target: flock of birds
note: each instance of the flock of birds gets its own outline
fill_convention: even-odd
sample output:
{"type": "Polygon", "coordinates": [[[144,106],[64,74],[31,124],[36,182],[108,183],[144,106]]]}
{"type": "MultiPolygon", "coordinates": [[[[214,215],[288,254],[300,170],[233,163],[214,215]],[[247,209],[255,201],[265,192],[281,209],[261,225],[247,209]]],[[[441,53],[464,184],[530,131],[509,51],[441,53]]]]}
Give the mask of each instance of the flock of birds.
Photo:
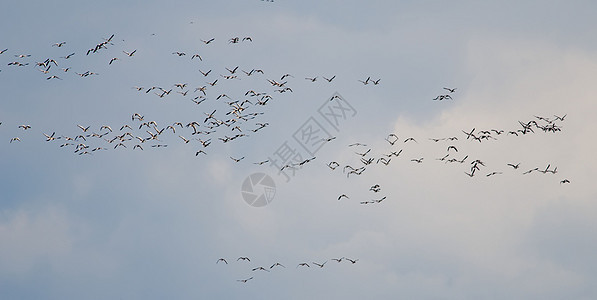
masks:
{"type": "Polygon", "coordinates": [[[452,96],[450,95],[456,91],[456,88],[450,88],[444,87],[443,89],[449,92],[447,93],[449,94],[441,94],[436,97],[433,99],[432,100],[436,101],[449,100],[453,100],[452,96]]]}
{"type": "MultiPolygon", "coordinates": [[[[338,257],[327,260],[321,262],[317,262],[313,261],[309,262],[304,261],[296,264],[295,269],[305,269],[309,268],[320,269],[324,268],[327,263],[331,261],[338,263],[347,263],[353,265],[357,263],[360,259],[354,259],[346,257],[338,257]]],[[[250,266],[250,273],[269,273],[275,270],[280,269],[288,269],[285,265],[279,262],[275,262],[270,264],[264,265],[256,265],[250,266]]],[[[235,260],[229,263],[252,263],[251,258],[244,256],[240,256],[235,260]]],[[[252,276],[243,278],[244,279],[237,279],[236,282],[246,283],[251,280],[255,279],[255,275],[252,276]]],[[[225,265],[229,264],[228,260],[224,258],[220,258],[216,260],[216,264],[225,265]]]]}
{"type": "MultiPolygon", "coordinates": [[[[42,132],[45,141],[57,143],[60,148],[69,149],[78,156],[91,155],[100,151],[123,149],[142,151],[148,148],[165,148],[176,139],[180,143],[194,147],[192,152],[196,156],[206,156],[209,152],[209,148],[214,142],[227,143],[246,138],[257,133],[268,126],[269,122],[262,120],[266,114],[264,107],[274,100],[274,93],[293,92],[288,82],[296,77],[288,73],[273,78],[260,68],[243,69],[237,66],[218,69],[210,68],[197,70],[205,80],[201,83],[176,82],[168,84],[132,87],[137,92],[163,98],[177,96],[187,98],[196,105],[211,103],[210,110],[203,112],[203,116],[194,120],[177,120],[162,125],[154,120],[150,120],[140,113],[132,113],[130,122],[124,122],[116,125],[104,124],[76,124],[72,126],[77,130],[57,134],[55,131],[42,132]],[[240,94],[219,92],[215,94],[210,93],[213,87],[232,81],[255,76],[262,77],[263,82],[269,83],[266,88],[247,90],[240,94]]],[[[554,133],[562,130],[558,122],[563,122],[566,115],[550,118],[537,116],[532,120],[524,122],[519,121],[520,127],[509,130],[498,129],[480,130],[463,130],[466,140],[481,142],[496,140],[502,135],[523,136],[537,130],[554,133]]],[[[65,49],[64,55],[57,59],[49,57],[37,62],[31,62],[31,55],[19,53],[13,55],[17,60],[9,62],[9,66],[24,67],[33,63],[36,69],[48,75],[47,80],[63,78],[51,73],[58,66],[68,62],[77,52],[66,51],[67,42],[61,41],[50,46],[65,49]]],[[[360,165],[344,165],[342,171],[349,177],[362,175],[370,165],[377,164],[388,166],[392,159],[396,160],[403,149],[373,156],[370,148],[356,153],[360,160],[360,165]]],[[[455,157],[458,152],[456,145],[452,144],[447,146],[445,156],[435,159],[445,163],[457,163],[464,164],[469,156],[455,157]]],[[[83,52],[87,55],[97,55],[115,45],[115,35],[113,34],[83,52]]],[[[18,143],[28,136],[33,127],[30,123],[12,124],[24,132],[10,137],[9,143],[18,143]]],[[[400,144],[418,143],[414,136],[400,140],[396,134],[391,133],[384,139],[392,146],[400,144]]],[[[122,53],[125,58],[111,55],[106,64],[111,65],[116,61],[134,57],[138,50],[121,49],[116,53],[122,53]]],[[[470,162],[471,167],[463,173],[471,177],[479,174],[485,165],[482,161],[477,159],[470,162]]],[[[326,83],[332,83],[336,79],[336,75],[328,76],[304,76],[305,81],[314,83],[321,77],[326,83]]],[[[447,93],[438,95],[434,100],[453,100],[452,94],[456,93],[457,88],[443,87],[447,93]]],[[[290,168],[297,169],[314,160],[314,157],[282,166],[280,171],[290,168]]],[[[533,167],[522,174],[537,172],[556,174],[558,168],[550,169],[550,164],[547,168],[533,167]]],[[[254,41],[250,36],[241,37],[236,36],[228,38],[228,45],[254,41]]],[[[369,76],[363,80],[356,80],[364,85],[379,85],[381,80],[369,76]]],[[[446,138],[429,138],[432,142],[447,141],[457,141],[457,136],[446,138]]],[[[386,196],[359,202],[363,204],[381,203],[386,196]]],[[[75,72],[80,78],[99,74],[92,71],[75,72]]],[[[204,61],[204,57],[199,53],[189,54],[191,60],[204,61]]],[[[230,156],[231,161],[239,164],[246,156],[230,156]]],[[[179,50],[170,54],[180,58],[187,56],[186,52],[179,50]]],[[[409,161],[420,164],[424,162],[425,157],[413,157],[409,161]]],[[[206,46],[216,42],[216,37],[200,41],[206,46]]],[[[488,177],[503,174],[501,169],[484,174],[488,177]]],[[[333,161],[327,165],[333,170],[340,166],[339,162],[333,161]]],[[[262,165],[270,161],[262,159],[252,162],[257,165],[262,165]]],[[[511,163],[510,167],[517,170],[521,163],[511,163]]],[[[365,147],[360,143],[354,143],[348,147],[365,147]]],[[[0,55],[7,55],[8,49],[0,50],[0,55]]],[[[338,200],[349,198],[348,195],[339,195],[338,200]]],[[[67,66],[60,70],[65,73],[71,69],[67,66]]],[[[559,183],[570,183],[564,177],[559,183]]],[[[330,143],[335,137],[323,140],[330,143]]],[[[373,192],[380,192],[377,187],[373,192]]]]}
{"type": "MultiPolygon", "coordinates": [[[[526,175],[534,172],[553,175],[558,173],[557,167],[548,162],[545,166],[533,166],[522,171],[523,166],[521,162],[511,162],[487,171],[488,165],[479,158],[471,159],[472,154],[460,154],[457,145],[460,139],[478,143],[497,140],[505,136],[520,137],[538,132],[549,133],[561,132],[562,128],[559,122],[563,122],[566,115],[551,117],[534,116],[534,119],[524,122],[518,120],[518,127],[514,127],[508,130],[498,129],[478,130],[474,128],[468,131],[462,130],[463,137],[454,136],[439,138],[427,138],[432,144],[444,142],[444,153],[432,160],[436,162],[440,162],[445,165],[455,164],[464,166],[463,173],[469,177],[479,176],[480,173],[487,177],[504,174],[505,170],[516,171],[522,175],[526,175]]],[[[399,138],[397,134],[391,132],[385,139],[390,148],[380,151],[375,151],[366,144],[360,142],[349,144],[348,148],[354,148],[354,154],[358,159],[356,163],[343,163],[336,161],[330,161],[327,165],[331,171],[341,170],[343,175],[347,177],[363,175],[368,168],[379,166],[386,167],[397,160],[402,158],[414,164],[421,164],[425,161],[425,157],[405,157],[404,150],[412,143],[420,143],[413,137],[399,138]],[[404,146],[398,148],[399,144],[404,146]]],[[[361,205],[381,203],[388,197],[384,196],[371,199],[358,201],[361,205]]],[[[375,183],[367,190],[377,195],[381,190],[381,186],[375,183]]],[[[348,194],[344,193],[337,197],[337,201],[351,199],[348,194]]],[[[570,184],[570,179],[563,178],[558,181],[562,184],[570,184]]]]}
{"type": "MultiPolygon", "coordinates": [[[[197,73],[202,82],[172,82],[164,84],[131,87],[141,95],[149,95],[165,100],[172,97],[186,100],[194,106],[203,107],[203,113],[193,120],[173,120],[167,123],[161,123],[138,112],[132,113],[130,119],[117,124],[73,124],[72,129],[59,132],[38,129],[31,123],[5,124],[0,119],[0,126],[15,129],[7,141],[11,144],[17,144],[28,138],[41,138],[79,156],[89,156],[102,151],[122,151],[126,149],[133,151],[143,151],[149,148],[165,148],[174,143],[190,146],[195,157],[206,157],[211,151],[212,145],[216,143],[226,144],[249,138],[269,126],[269,121],[263,120],[267,115],[266,106],[275,100],[274,94],[293,93],[292,82],[298,78],[289,73],[275,75],[258,68],[243,69],[239,66],[211,67],[206,63],[210,59],[199,53],[188,54],[184,51],[176,50],[170,53],[177,59],[190,59],[201,64],[197,73]],[[259,79],[265,86],[244,91],[214,92],[215,88],[250,77],[259,79]]],[[[510,162],[505,165],[491,168],[481,158],[473,158],[473,153],[461,153],[460,145],[463,141],[481,143],[494,141],[507,137],[521,137],[539,132],[548,133],[557,133],[561,131],[566,115],[555,115],[551,117],[534,116],[531,120],[521,121],[510,129],[468,129],[450,137],[427,138],[425,142],[435,144],[441,142],[443,151],[439,157],[406,156],[405,150],[412,144],[424,143],[419,137],[401,136],[391,132],[384,138],[389,148],[380,151],[359,142],[348,145],[357,162],[329,161],[326,165],[332,172],[340,173],[347,178],[362,176],[367,170],[377,167],[387,167],[401,159],[413,164],[423,164],[430,160],[438,163],[463,166],[462,172],[469,177],[485,176],[490,177],[501,175],[508,171],[518,171],[523,175],[534,173],[559,174],[557,167],[549,163],[542,166],[526,166],[519,161],[510,162]]],[[[68,43],[63,41],[50,45],[65,50],[62,56],[55,58],[49,57],[33,62],[30,54],[9,54],[7,49],[1,50],[0,55],[16,57],[6,64],[14,69],[32,66],[49,80],[63,80],[64,75],[72,71],[68,63],[76,55],[103,55],[115,46],[115,35],[110,35],[83,52],[68,50],[68,43]]],[[[387,200],[389,196],[382,194],[382,185],[373,183],[367,191],[372,197],[358,200],[360,205],[377,205],[387,200]]],[[[117,49],[118,57],[112,53],[104,59],[109,66],[126,59],[134,59],[138,49],[117,49]]],[[[299,76],[300,80],[315,83],[321,78],[324,83],[332,84],[338,76],[299,76]]],[[[280,171],[290,168],[299,170],[318,158],[313,157],[281,166],[280,171]]],[[[276,261],[272,265],[251,267],[251,272],[269,272],[286,266],[276,261]]],[[[433,101],[452,100],[457,88],[444,87],[445,93],[437,96],[433,101]]],[[[329,261],[317,262],[299,262],[295,268],[323,268],[329,261]]],[[[368,76],[362,80],[355,80],[365,86],[379,86],[382,79],[368,76]]],[[[228,38],[227,44],[250,43],[254,40],[248,36],[228,38]]],[[[99,76],[97,72],[87,70],[73,73],[80,77],[99,76]]],[[[247,160],[244,155],[228,156],[233,163],[242,164],[247,160]]],[[[329,260],[354,264],[359,260],[344,257],[329,260]]],[[[257,165],[267,164],[270,159],[256,158],[251,163],[257,165]]],[[[351,195],[344,193],[337,197],[337,201],[351,200],[351,195]]],[[[200,41],[207,47],[216,41],[215,37],[200,41]]],[[[225,258],[219,258],[216,264],[229,264],[225,258]]],[[[254,276],[237,280],[243,283],[253,280],[254,276]]],[[[248,257],[239,257],[236,262],[251,261],[248,257]]],[[[561,177],[560,184],[569,184],[570,180],[561,177]]],[[[323,139],[325,143],[333,142],[337,137],[323,139]]]]}
{"type": "MultiPolygon", "coordinates": [[[[177,95],[200,107],[208,106],[209,110],[203,112],[203,116],[194,120],[174,120],[169,123],[161,124],[138,113],[133,113],[130,122],[123,122],[119,124],[73,124],[73,130],[60,132],[52,131],[43,131],[37,134],[43,135],[46,141],[57,143],[61,149],[70,149],[73,153],[83,156],[92,155],[101,151],[126,149],[142,151],[148,148],[164,148],[175,142],[170,136],[182,143],[195,147],[192,152],[196,156],[206,156],[213,142],[228,143],[248,137],[269,126],[268,120],[261,120],[265,114],[264,107],[274,100],[274,94],[294,91],[288,84],[295,76],[288,73],[273,77],[260,68],[243,69],[238,66],[226,67],[220,69],[206,68],[208,59],[199,53],[188,54],[191,61],[195,60],[202,63],[198,71],[204,82],[195,83],[179,82],[157,85],[131,87],[142,94],[152,95],[164,99],[177,95]],[[240,94],[229,92],[211,94],[212,88],[243,79],[243,77],[260,77],[265,87],[249,89],[240,94]]],[[[71,67],[67,63],[80,52],[68,48],[68,42],[61,41],[50,46],[62,49],[64,55],[57,58],[49,57],[33,63],[31,54],[12,54],[19,60],[8,63],[9,66],[25,67],[31,64],[39,71],[46,75],[48,80],[56,79],[63,80],[63,73],[70,73],[71,67]]],[[[106,57],[106,64],[111,65],[123,59],[133,59],[138,49],[118,49],[119,56],[114,55],[114,51],[110,52],[116,45],[115,35],[113,34],[83,51],[85,56],[102,55],[106,57]]],[[[27,123],[13,125],[23,130],[20,134],[12,134],[8,143],[17,143],[30,136],[35,125],[27,123]]],[[[227,44],[249,43],[254,41],[250,36],[241,37],[228,37],[227,44]]],[[[304,80],[314,83],[321,77],[326,83],[332,83],[336,75],[330,76],[307,76],[304,80]]],[[[87,70],[74,73],[80,77],[99,76],[97,72],[87,70]]],[[[185,51],[177,50],[170,54],[181,59],[188,56],[185,51]]],[[[207,47],[217,42],[215,37],[200,41],[207,47]]],[[[380,84],[380,79],[374,80],[369,77],[361,83],[376,85],[380,84]]],[[[231,160],[238,163],[245,157],[230,156],[231,160]]],[[[0,54],[9,56],[8,49],[3,49],[0,54]]],[[[261,160],[254,164],[263,164],[268,161],[261,160]]]]}

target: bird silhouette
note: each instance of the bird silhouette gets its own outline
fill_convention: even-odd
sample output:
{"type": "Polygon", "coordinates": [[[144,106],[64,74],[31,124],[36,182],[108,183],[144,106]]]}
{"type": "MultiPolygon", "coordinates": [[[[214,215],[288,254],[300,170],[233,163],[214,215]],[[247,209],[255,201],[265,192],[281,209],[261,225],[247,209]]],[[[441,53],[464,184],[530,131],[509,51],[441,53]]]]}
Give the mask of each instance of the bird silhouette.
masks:
{"type": "Polygon", "coordinates": [[[349,199],[349,197],[345,194],[340,195],[337,199],[338,201],[342,199],[343,198],[349,199]]]}

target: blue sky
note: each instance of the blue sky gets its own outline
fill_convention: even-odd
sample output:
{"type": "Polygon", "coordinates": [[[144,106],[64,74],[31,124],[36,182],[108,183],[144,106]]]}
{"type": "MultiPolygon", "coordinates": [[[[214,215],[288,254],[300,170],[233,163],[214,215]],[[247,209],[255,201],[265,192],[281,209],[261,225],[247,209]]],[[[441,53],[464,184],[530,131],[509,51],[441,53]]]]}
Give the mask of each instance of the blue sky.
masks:
{"type": "Polygon", "coordinates": [[[0,294],[9,299],[186,299],[223,298],[346,299],[376,298],[593,299],[597,274],[594,256],[597,213],[592,133],[596,125],[592,87],[597,68],[592,1],[526,1],[332,1],[255,1],[106,1],[100,2],[60,1],[51,6],[39,1],[13,1],[0,11],[0,26],[5,29],[0,39],[0,67],[0,249],[0,294]],[[302,154],[301,160],[310,158],[292,136],[311,118],[321,121],[334,139],[324,144],[288,181],[270,161],[284,142],[302,154]],[[252,207],[242,199],[241,186],[246,177],[258,171],[270,175],[277,186],[273,202],[263,207],[252,207]],[[334,130],[317,111],[337,92],[355,111],[334,130]],[[230,102],[248,100],[237,123],[210,128],[205,116],[215,110],[213,122],[234,119],[230,102]],[[533,119],[540,125],[556,124],[562,131],[509,134],[533,119]],[[261,97],[244,95],[249,89],[272,96],[265,106],[256,104],[261,97]],[[267,80],[285,81],[292,90],[281,93],[267,80]],[[113,35],[106,47],[86,56],[86,52],[113,35]],[[194,122],[207,134],[173,124],[194,122]],[[368,151],[374,163],[364,166],[358,154],[368,151]],[[387,166],[376,160],[402,150],[387,166]],[[367,168],[361,175],[348,174],[346,166],[367,168]],[[489,136],[480,143],[466,137],[474,127],[476,136],[489,136]],[[476,160],[483,161],[473,177],[467,176],[476,160]],[[121,145],[106,141],[128,132],[121,145]],[[48,71],[35,63],[55,59],[48,71]],[[393,146],[386,141],[393,132],[399,139],[393,146]],[[434,101],[435,96],[448,94],[452,100],[434,101]],[[163,128],[157,140],[143,140],[163,128]],[[211,145],[203,147],[198,139],[211,139],[211,145]],[[334,171],[327,166],[333,160],[340,165],[334,171]],[[85,140],[67,141],[79,135],[88,135],[85,140]],[[204,99],[195,88],[206,86],[204,99]],[[226,143],[220,139],[246,134],[226,143]],[[362,84],[368,77],[380,84],[362,84]],[[77,143],[88,147],[75,153],[77,143]],[[244,74],[258,68],[264,73],[244,74]],[[368,146],[347,146],[358,141],[368,146]],[[270,268],[277,261],[286,267],[270,268]],[[143,122],[156,123],[139,129],[143,122]],[[378,183],[380,192],[369,190],[378,183]],[[87,70],[98,75],[82,76],[87,70]],[[443,87],[457,88],[452,94],[443,87]],[[261,265],[269,271],[253,270],[261,265]],[[235,36],[240,43],[228,43],[235,36]],[[230,263],[216,263],[222,257],[230,263]]]}

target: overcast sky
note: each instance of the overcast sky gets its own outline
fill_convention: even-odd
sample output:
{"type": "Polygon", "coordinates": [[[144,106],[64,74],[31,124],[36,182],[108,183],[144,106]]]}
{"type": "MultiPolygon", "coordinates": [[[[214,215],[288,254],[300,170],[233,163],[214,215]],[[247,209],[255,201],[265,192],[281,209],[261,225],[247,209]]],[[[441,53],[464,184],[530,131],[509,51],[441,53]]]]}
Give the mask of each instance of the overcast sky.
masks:
{"type": "Polygon", "coordinates": [[[0,294],[7,299],[398,299],[594,299],[597,295],[597,261],[593,255],[597,246],[596,161],[594,157],[597,101],[592,90],[597,73],[596,4],[590,1],[197,1],[97,1],[93,3],[62,0],[51,4],[41,1],[9,1],[0,12],[0,71],[0,294]],[[276,190],[270,204],[257,208],[246,203],[241,192],[244,180],[256,172],[272,177],[276,190]],[[308,129],[319,130],[309,143],[300,143],[308,129]],[[282,163],[285,149],[294,155],[282,163]]]}

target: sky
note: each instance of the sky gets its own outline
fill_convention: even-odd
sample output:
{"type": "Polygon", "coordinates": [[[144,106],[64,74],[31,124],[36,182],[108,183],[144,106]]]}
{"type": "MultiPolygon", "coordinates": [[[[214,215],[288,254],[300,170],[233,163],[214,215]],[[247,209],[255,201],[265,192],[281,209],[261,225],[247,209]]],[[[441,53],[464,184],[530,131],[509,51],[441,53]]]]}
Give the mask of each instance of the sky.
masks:
{"type": "Polygon", "coordinates": [[[0,294],[7,299],[342,299],[473,299],[592,299],[596,298],[597,200],[594,132],[597,106],[591,88],[597,75],[597,44],[594,38],[596,4],[590,1],[252,1],[104,1],[88,2],[61,0],[50,5],[41,1],[10,1],[0,12],[0,90],[0,294]],[[262,207],[248,203],[261,194],[268,201],[262,207]],[[272,181],[243,183],[264,176],[272,181]]]}

